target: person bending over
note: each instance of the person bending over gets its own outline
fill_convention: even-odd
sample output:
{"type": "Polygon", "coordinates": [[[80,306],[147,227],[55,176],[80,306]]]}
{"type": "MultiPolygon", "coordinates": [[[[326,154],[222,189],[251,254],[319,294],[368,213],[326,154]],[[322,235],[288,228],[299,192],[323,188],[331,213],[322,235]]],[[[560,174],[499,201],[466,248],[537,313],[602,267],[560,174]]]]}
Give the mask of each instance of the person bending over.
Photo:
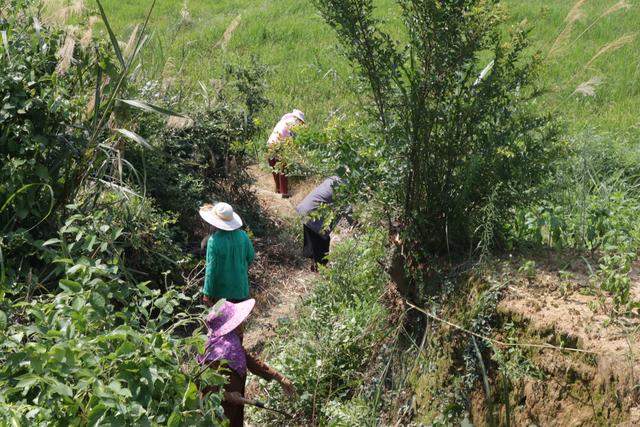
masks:
{"type": "Polygon", "coordinates": [[[337,223],[339,216],[330,224],[326,224],[327,218],[321,212],[320,208],[323,206],[331,206],[334,202],[334,188],[342,182],[342,181],[337,175],[326,179],[306,196],[303,200],[297,207],[297,212],[303,219],[303,256],[313,260],[312,271],[317,271],[318,264],[325,265],[327,261],[326,258],[329,252],[331,238],[330,234],[337,223]]]}
{"type": "Polygon", "coordinates": [[[279,121],[274,128],[267,142],[268,148],[268,163],[273,170],[272,174],[275,182],[276,192],[282,195],[283,199],[290,197],[288,186],[288,178],[285,173],[286,166],[278,154],[278,150],[287,139],[294,136],[294,128],[305,124],[305,116],[302,111],[295,109],[290,113],[285,114],[279,121]]]}

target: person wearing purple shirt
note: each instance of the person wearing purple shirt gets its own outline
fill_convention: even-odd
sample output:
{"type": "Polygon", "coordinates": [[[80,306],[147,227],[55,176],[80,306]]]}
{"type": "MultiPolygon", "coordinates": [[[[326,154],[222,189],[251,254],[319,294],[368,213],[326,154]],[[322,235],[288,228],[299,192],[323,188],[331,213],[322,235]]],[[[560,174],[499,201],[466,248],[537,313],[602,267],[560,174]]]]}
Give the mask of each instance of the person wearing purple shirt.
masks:
{"type": "MultiPolygon", "coordinates": [[[[197,356],[196,361],[201,365],[214,369],[225,368],[229,380],[224,388],[224,396],[222,407],[231,427],[241,427],[244,423],[244,405],[251,403],[245,396],[245,389],[247,370],[269,381],[274,380],[279,382],[288,396],[292,397],[296,395],[296,391],[291,381],[275,370],[245,351],[242,345],[242,324],[250,314],[255,304],[254,298],[239,303],[223,302],[219,309],[214,309],[207,315],[205,322],[208,332],[204,354],[197,356]]],[[[217,391],[215,387],[208,387],[202,390],[203,395],[217,391]]]]}

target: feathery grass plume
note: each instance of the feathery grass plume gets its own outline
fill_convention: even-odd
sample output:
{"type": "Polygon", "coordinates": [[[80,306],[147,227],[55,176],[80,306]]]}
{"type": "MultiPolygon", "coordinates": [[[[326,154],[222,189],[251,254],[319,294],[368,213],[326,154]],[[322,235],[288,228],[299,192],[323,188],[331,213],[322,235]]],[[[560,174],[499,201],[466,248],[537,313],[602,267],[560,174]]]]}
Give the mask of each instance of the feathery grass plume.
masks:
{"type": "MultiPolygon", "coordinates": [[[[91,114],[93,114],[95,106],[96,96],[95,91],[91,96],[87,104],[85,111],[85,113],[87,117],[91,116],[91,114]]],[[[103,92],[105,87],[110,83],[110,78],[107,76],[102,79],[101,89],[100,90],[101,94],[103,92]]]]}
{"type": "Polygon", "coordinates": [[[615,51],[619,49],[625,45],[631,42],[635,39],[637,33],[632,33],[623,36],[605,45],[601,48],[598,51],[585,65],[584,68],[590,67],[598,58],[606,53],[615,51]]]}
{"type": "Polygon", "coordinates": [[[73,35],[72,31],[67,34],[64,43],[57,53],[58,61],[56,68],[56,72],[60,75],[64,75],[68,70],[71,64],[71,62],[76,45],[76,41],[73,35]]]}
{"type": "Polygon", "coordinates": [[[165,62],[161,74],[161,85],[163,90],[167,90],[175,81],[176,69],[175,63],[173,58],[168,58],[165,62]]]}
{"type": "Polygon", "coordinates": [[[221,48],[222,50],[226,50],[226,47],[232,36],[235,31],[239,25],[241,20],[241,15],[238,15],[229,25],[225,31],[222,37],[214,46],[214,48],[221,48]]]}
{"type": "Polygon", "coordinates": [[[135,50],[138,35],[139,27],[139,25],[136,25],[133,30],[129,38],[122,51],[123,51],[123,57],[128,58],[133,54],[134,48],[135,50]]]}
{"type": "Polygon", "coordinates": [[[572,7],[565,18],[565,27],[557,37],[553,43],[549,51],[549,55],[555,55],[561,50],[563,45],[569,38],[577,21],[585,17],[586,13],[582,10],[582,6],[586,3],[587,0],[578,0],[572,7]]]}
{"type": "Polygon", "coordinates": [[[91,43],[93,34],[93,27],[95,23],[99,21],[99,17],[95,16],[90,16],[85,31],[82,36],[80,40],[80,45],[84,48],[86,48],[91,43]]]}
{"type": "Polygon", "coordinates": [[[631,8],[631,4],[630,4],[625,0],[621,0],[615,4],[605,11],[602,15],[602,17],[605,17],[622,9],[626,9],[627,10],[631,8]]]}
{"type": "Polygon", "coordinates": [[[184,0],[183,5],[183,6],[180,13],[181,16],[181,20],[180,25],[182,25],[189,26],[193,21],[190,11],[188,7],[187,0],[184,0]]]}
{"type": "Polygon", "coordinates": [[[77,0],[70,4],[67,3],[64,7],[59,0],[43,0],[42,4],[45,11],[45,21],[50,23],[61,24],[65,24],[71,16],[78,15],[82,13],[84,9],[84,0],[77,0]]]}
{"type": "Polygon", "coordinates": [[[588,80],[589,81],[584,82],[577,86],[572,95],[578,93],[584,96],[590,96],[592,97],[596,95],[596,87],[602,84],[603,80],[601,77],[595,76],[588,80]]]}
{"type": "Polygon", "coordinates": [[[84,9],[84,0],[77,0],[71,5],[70,6],[70,11],[71,13],[76,15],[81,14],[84,9]]]}
{"type": "Polygon", "coordinates": [[[183,129],[188,128],[194,125],[194,120],[188,117],[170,116],[166,122],[166,127],[174,129],[183,129]]]}
{"type": "Polygon", "coordinates": [[[54,12],[49,15],[47,20],[59,24],[65,24],[71,15],[71,7],[63,7],[61,8],[56,8],[54,12]]]}
{"type": "Polygon", "coordinates": [[[627,10],[631,8],[631,5],[625,0],[621,0],[606,10],[599,16],[581,33],[570,43],[568,47],[573,45],[585,34],[589,31],[598,23],[605,17],[618,11],[623,9],[627,10]]]}

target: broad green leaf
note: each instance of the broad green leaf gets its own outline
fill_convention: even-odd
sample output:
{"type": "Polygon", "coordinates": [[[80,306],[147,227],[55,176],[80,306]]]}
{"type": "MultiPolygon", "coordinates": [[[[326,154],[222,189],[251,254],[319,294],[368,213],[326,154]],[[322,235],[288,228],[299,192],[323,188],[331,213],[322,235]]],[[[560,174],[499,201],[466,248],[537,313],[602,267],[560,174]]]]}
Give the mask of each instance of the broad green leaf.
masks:
{"type": "Polygon", "coordinates": [[[117,394],[123,397],[129,398],[132,397],[130,390],[127,388],[123,388],[119,382],[115,381],[112,381],[108,386],[108,388],[117,394]]]}
{"type": "Polygon", "coordinates": [[[68,292],[78,292],[82,290],[82,285],[78,282],[67,279],[61,279],[59,282],[59,287],[68,292]]]}
{"type": "Polygon", "coordinates": [[[130,341],[125,341],[115,352],[117,356],[125,356],[125,357],[129,356],[135,352],[136,350],[136,346],[130,341]]]}
{"type": "Polygon", "coordinates": [[[190,381],[187,387],[183,396],[182,405],[185,407],[189,407],[192,403],[196,401],[198,392],[196,385],[192,382],[190,381]]]}
{"type": "Polygon", "coordinates": [[[160,309],[162,309],[167,305],[167,301],[165,297],[161,297],[154,302],[154,306],[155,306],[160,309]]]}
{"type": "Polygon", "coordinates": [[[24,394],[35,384],[42,381],[42,377],[39,376],[33,373],[28,373],[18,377],[18,382],[15,387],[19,389],[24,389],[24,394]]]}
{"type": "Polygon", "coordinates": [[[168,420],[167,425],[167,427],[176,427],[180,426],[182,420],[182,416],[180,412],[176,409],[171,415],[168,420]]]}
{"type": "Polygon", "coordinates": [[[108,409],[103,403],[99,403],[99,404],[92,408],[88,416],[87,424],[93,426],[98,424],[100,420],[108,409]]]}
{"type": "Polygon", "coordinates": [[[91,304],[93,307],[99,311],[103,311],[105,308],[106,302],[104,296],[98,292],[94,291],[93,291],[90,298],[91,304]]]}
{"type": "Polygon", "coordinates": [[[150,144],[143,137],[136,133],[132,131],[125,129],[120,128],[115,130],[127,138],[145,147],[146,148],[152,148],[150,144]]]}
{"type": "Polygon", "coordinates": [[[49,383],[51,387],[50,387],[52,391],[62,396],[68,397],[72,397],[73,396],[73,392],[71,388],[71,387],[58,381],[53,379],[49,379],[47,382],[49,383]]]}
{"type": "Polygon", "coordinates": [[[7,326],[8,320],[6,313],[4,311],[0,310],[0,330],[5,330],[7,326]]]}
{"type": "Polygon", "coordinates": [[[61,240],[57,238],[52,238],[46,241],[42,244],[43,248],[45,246],[47,246],[62,242],[61,241],[61,240]]]}
{"type": "Polygon", "coordinates": [[[75,264],[67,270],[67,274],[71,275],[75,273],[81,269],[85,268],[85,266],[81,264],[75,264]]]}

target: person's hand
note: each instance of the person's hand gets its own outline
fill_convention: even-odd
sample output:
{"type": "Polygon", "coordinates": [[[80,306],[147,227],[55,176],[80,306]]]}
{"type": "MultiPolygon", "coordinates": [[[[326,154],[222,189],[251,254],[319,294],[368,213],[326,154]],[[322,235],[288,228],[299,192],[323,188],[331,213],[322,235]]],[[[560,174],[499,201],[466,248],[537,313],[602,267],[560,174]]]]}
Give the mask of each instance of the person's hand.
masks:
{"type": "Polygon", "coordinates": [[[282,387],[283,391],[287,397],[292,398],[297,397],[297,391],[295,387],[291,381],[287,378],[286,377],[282,377],[279,381],[282,387]]]}
{"type": "Polygon", "coordinates": [[[244,397],[238,392],[225,392],[224,394],[226,402],[236,405],[244,405],[245,401],[244,397]]]}

